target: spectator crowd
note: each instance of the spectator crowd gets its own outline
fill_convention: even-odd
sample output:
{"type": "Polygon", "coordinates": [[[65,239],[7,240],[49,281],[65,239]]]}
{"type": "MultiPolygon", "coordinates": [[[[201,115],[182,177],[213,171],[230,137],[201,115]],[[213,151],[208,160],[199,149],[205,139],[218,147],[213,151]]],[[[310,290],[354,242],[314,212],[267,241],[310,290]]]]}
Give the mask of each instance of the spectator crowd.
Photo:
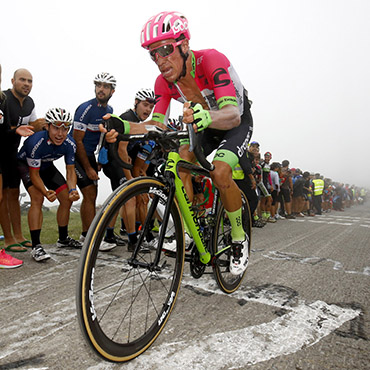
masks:
{"type": "MultiPolygon", "coordinates": [[[[134,164],[131,170],[123,169],[116,163],[117,159],[107,152],[104,136],[99,129],[105,115],[113,113],[113,109],[108,103],[116,89],[116,79],[110,73],[98,73],[94,79],[95,97],[79,105],[73,115],[60,107],[51,108],[42,118],[37,118],[34,102],[30,96],[33,82],[32,74],[26,68],[15,71],[12,80],[12,88],[1,92],[1,68],[0,64],[0,171],[0,222],[4,237],[4,246],[0,253],[0,268],[13,268],[22,266],[23,261],[8,253],[18,253],[30,250],[33,258],[37,262],[46,260],[51,257],[44,249],[41,242],[41,235],[43,215],[42,206],[45,198],[52,202],[59,200],[57,215],[58,236],[57,247],[81,248],[96,211],[96,202],[100,169],[110,179],[112,191],[131,178],[151,174],[150,154],[154,146],[152,142],[141,142],[128,144],[121,141],[117,149],[121,160],[134,164]],[[80,210],[81,220],[81,237],[75,241],[68,233],[69,213],[73,202],[79,200],[81,195],[82,199],[80,210]],[[21,180],[32,201],[28,216],[30,240],[25,237],[21,225],[21,216],[19,200],[21,180]],[[52,163],[59,158],[64,158],[66,166],[65,177],[52,163]],[[21,136],[26,137],[22,144],[21,136]]],[[[246,154],[250,164],[250,173],[246,173],[238,166],[234,168],[233,179],[248,197],[253,221],[251,226],[260,228],[283,219],[294,219],[300,217],[313,217],[326,212],[341,211],[356,204],[361,204],[366,200],[367,190],[353,185],[339,183],[320,174],[289,167],[289,160],[273,161],[273,154],[268,151],[261,155],[259,142],[251,141],[246,154]]],[[[122,119],[138,123],[146,121],[151,114],[155,103],[154,92],[150,89],[139,89],[134,99],[134,107],[121,114],[122,119]]],[[[128,250],[133,250],[137,239],[139,222],[135,210],[147,206],[138,200],[136,204],[129,204],[120,209],[121,228],[128,235],[128,250]]],[[[206,208],[212,196],[212,182],[199,176],[193,178],[194,192],[194,203],[206,208]]],[[[107,228],[106,236],[99,249],[107,252],[119,245],[125,245],[125,241],[114,233],[114,223],[107,228]]],[[[169,119],[167,125],[170,130],[182,128],[178,121],[169,119]]]]}

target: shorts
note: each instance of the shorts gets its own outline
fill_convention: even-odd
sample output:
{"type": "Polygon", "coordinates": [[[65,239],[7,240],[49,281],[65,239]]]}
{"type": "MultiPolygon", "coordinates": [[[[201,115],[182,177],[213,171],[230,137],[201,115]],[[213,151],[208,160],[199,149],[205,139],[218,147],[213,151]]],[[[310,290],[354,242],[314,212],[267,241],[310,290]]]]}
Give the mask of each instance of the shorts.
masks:
{"type": "MultiPolygon", "coordinates": [[[[90,179],[87,175],[82,165],[78,162],[77,158],[76,157],[75,167],[77,178],[77,184],[80,189],[82,189],[90,185],[94,185],[97,186],[97,181],[93,180],[90,179]]],[[[94,154],[90,156],[88,156],[88,159],[90,164],[94,170],[98,173],[98,165],[94,154]]]]}
{"type": "Polygon", "coordinates": [[[126,181],[126,178],[122,168],[115,160],[111,161],[107,164],[103,166],[103,171],[105,175],[109,178],[111,183],[111,187],[113,191],[126,181]]]}
{"type": "MultiPolygon", "coordinates": [[[[45,187],[50,190],[54,190],[58,195],[62,190],[67,189],[66,181],[64,177],[54,165],[55,164],[51,164],[51,165],[44,169],[40,169],[39,173],[40,177],[44,183],[45,187]]],[[[24,186],[27,191],[30,186],[34,186],[30,178],[29,169],[27,163],[22,161],[18,161],[18,170],[24,186]]]]}
{"type": "Polygon", "coordinates": [[[277,190],[273,190],[271,194],[272,198],[272,205],[275,205],[279,200],[278,201],[279,196],[278,195],[277,190]]]}
{"type": "Polygon", "coordinates": [[[3,189],[9,188],[12,189],[19,189],[21,180],[19,172],[17,167],[18,165],[17,152],[15,151],[16,152],[11,152],[10,155],[7,155],[5,160],[5,156],[1,163],[3,180],[3,189]]]}
{"type": "Polygon", "coordinates": [[[205,156],[207,156],[217,149],[214,159],[228,163],[233,170],[238,162],[246,174],[249,167],[250,167],[246,153],[253,130],[253,119],[250,110],[250,106],[247,100],[245,100],[243,115],[241,117],[241,122],[239,126],[227,131],[217,130],[210,128],[203,131],[201,141],[201,146],[203,149],[205,156]]]}
{"type": "Polygon", "coordinates": [[[289,188],[281,188],[280,191],[278,198],[280,202],[290,203],[289,202],[291,201],[290,190],[289,188]]]}

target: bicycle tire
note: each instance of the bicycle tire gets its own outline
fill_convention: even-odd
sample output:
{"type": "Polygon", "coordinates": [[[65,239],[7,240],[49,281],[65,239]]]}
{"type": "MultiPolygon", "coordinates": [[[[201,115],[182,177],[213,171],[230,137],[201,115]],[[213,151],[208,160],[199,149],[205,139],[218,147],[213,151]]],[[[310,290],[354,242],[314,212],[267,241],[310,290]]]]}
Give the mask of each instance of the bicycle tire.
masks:
{"type": "MultiPolygon", "coordinates": [[[[215,279],[220,289],[224,292],[228,294],[235,292],[239,288],[246,273],[246,269],[241,275],[236,276],[231,274],[229,268],[231,252],[229,249],[218,258],[217,257],[213,266],[213,270],[215,279]]],[[[212,240],[212,247],[215,256],[216,254],[231,244],[231,226],[226,214],[225,209],[221,203],[216,217],[215,231],[212,240]]],[[[249,238],[248,249],[248,258],[250,258],[251,240],[251,215],[248,201],[244,193],[242,191],[242,211],[243,227],[249,238]]]]}
{"type": "MultiPolygon", "coordinates": [[[[185,250],[183,226],[179,208],[176,199],[172,204],[170,214],[175,232],[176,252],[169,257],[161,246],[160,251],[159,271],[154,271],[127,263],[127,258],[131,256],[133,252],[126,252],[126,247],[117,247],[114,253],[110,253],[99,251],[99,246],[104,235],[106,228],[113,216],[127,200],[140,194],[151,194],[152,199],[158,198],[159,202],[165,202],[167,192],[164,183],[154,178],[147,177],[132,180],[121,186],[107,199],[102,208],[93,221],[86,238],[80,260],[78,276],[76,301],[78,318],[81,330],[87,342],[99,356],[111,361],[118,362],[129,361],[142,353],[151,346],[164,327],[173,309],[180,288],[184,265],[185,250]]],[[[157,250],[144,254],[138,253],[137,259],[143,263],[153,261],[157,250]]]]}

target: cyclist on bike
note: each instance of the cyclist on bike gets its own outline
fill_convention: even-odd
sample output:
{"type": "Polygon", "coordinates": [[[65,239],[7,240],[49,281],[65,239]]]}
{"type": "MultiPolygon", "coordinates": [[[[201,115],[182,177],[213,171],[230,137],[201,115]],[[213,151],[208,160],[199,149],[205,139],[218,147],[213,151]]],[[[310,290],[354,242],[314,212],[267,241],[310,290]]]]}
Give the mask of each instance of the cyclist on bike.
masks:
{"type": "MultiPolygon", "coordinates": [[[[141,46],[148,50],[152,60],[157,64],[160,72],[155,84],[156,104],[151,122],[160,126],[165,123],[169,114],[170,100],[175,99],[184,103],[184,123],[192,123],[195,130],[202,133],[201,145],[206,156],[217,150],[213,162],[215,169],[210,173],[215,186],[219,189],[222,201],[232,225],[232,244],[233,256],[230,261],[230,273],[238,275],[244,271],[248,262],[248,237],[242,227],[242,201],[240,192],[232,177],[232,170],[238,162],[244,170],[248,165],[245,153],[252,134],[253,124],[247,92],[226,56],[214,49],[192,51],[189,46],[190,34],[187,20],[180,12],[162,12],[148,19],[143,28],[141,34],[141,46]]],[[[193,194],[192,189],[191,174],[182,172],[182,179],[191,200],[193,194]]],[[[180,148],[180,155],[186,160],[195,161],[194,154],[188,150],[190,145],[186,144],[180,148]]],[[[140,130],[137,126],[130,128],[128,121],[125,125],[125,132],[136,133],[140,130]]],[[[112,132],[107,138],[115,137],[112,132]]]]}

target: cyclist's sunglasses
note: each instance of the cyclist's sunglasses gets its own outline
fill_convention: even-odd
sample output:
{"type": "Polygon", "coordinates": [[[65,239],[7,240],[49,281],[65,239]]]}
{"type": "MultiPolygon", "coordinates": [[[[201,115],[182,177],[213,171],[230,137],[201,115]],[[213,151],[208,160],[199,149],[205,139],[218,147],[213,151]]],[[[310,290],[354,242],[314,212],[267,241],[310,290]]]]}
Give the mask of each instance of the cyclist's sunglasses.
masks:
{"type": "Polygon", "coordinates": [[[52,121],[52,124],[53,126],[58,128],[63,127],[66,129],[69,129],[71,125],[71,122],[54,121],[53,123],[52,121]]]}
{"type": "Polygon", "coordinates": [[[153,61],[157,61],[158,55],[164,58],[169,57],[170,55],[174,53],[176,47],[181,44],[184,40],[181,40],[177,42],[164,44],[160,46],[149,51],[150,56],[153,61]]]}

